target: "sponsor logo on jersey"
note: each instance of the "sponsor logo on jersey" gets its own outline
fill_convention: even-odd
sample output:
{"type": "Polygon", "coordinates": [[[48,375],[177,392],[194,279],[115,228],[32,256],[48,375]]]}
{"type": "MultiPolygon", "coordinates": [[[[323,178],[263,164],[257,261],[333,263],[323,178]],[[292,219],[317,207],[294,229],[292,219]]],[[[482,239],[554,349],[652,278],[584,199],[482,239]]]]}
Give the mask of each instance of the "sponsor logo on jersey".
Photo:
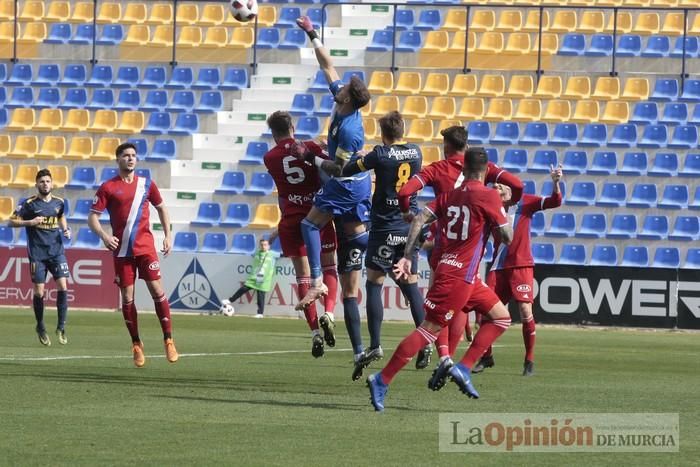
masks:
{"type": "Polygon", "coordinates": [[[419,157],[419,153],[417,148],[410,148],[400,149],[396,147],[391,147],[388,153],[388,157],[393,158],[398,160],[415,159],[419,157]]]}
{"type": "Polygon", "coordinates": [[[385,260],[388,260],[392,258],[393,254],[393,249],[386,245],[382,245],[378,248],[377,253],[378,255],[385,260]]]}
{"type": "Polygon", "coordinates": [[[532,291],[531,287],[527,284],[521,284],[516,287],[516,291],[523,293],[528,293],[532,291]]]}
{"type": "Polygon", "coordinates": [[[160,265],[158,261],[151,262],[148,266],[149,269],[154,271],[159,270],[160,270],[160,265]]]}
{"type": "Polygon", "coordinates": [[[386,237],[386,242],[385,240],[386,245],[392,246],[396,246],[403,245],[405,244],[407,240],[407,236],[390,234],[386,237]]]}
{"type": "Polygon", "coordinates": [[[452,318],[454,314],[454,310],[450,310],[446,313],[445,318],[448,322],[452,318]]]}
{"type": "Polygon", "coordinates": [[[436,305],[429,300],[427,299],[425,299],[424,302],[425,306],[433,310],[435,309],[436,305]]]}

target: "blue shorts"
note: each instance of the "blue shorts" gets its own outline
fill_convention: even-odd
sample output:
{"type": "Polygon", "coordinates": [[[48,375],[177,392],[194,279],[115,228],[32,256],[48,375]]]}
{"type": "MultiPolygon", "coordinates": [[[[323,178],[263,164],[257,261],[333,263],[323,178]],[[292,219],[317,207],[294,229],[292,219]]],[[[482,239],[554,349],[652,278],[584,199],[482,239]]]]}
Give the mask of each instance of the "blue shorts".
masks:
{"type": "Polygon", "coordinates": [[[358,177],[332,178],[328,181],[316,195],[314,199],[314,206],[323,212],[332,214],[335,218],[350,222],[355,221],[363,223],[369,221],[371,206],[371,179],[369,174],[363,174],[358,177]]]}
{"type": "MultiPolygon", "coordinates": [[[[336,219],[334,221],[337,239],[337,266],[338,274],[348,273],[354,271],[362,271],[363,258],[366,248],[361,248],[356,245],[353,245],[344,232],[343,224],[342,220],[336,219]]],[[[367,226],[365,223],[365,227],[367,230],[367,226]]]]}
{"type": "Polygon", "coordinates": [[[69,269],[65,255],[59,255],[48,259],[35,261],[30,261],[30,267],[32,282],[36,284],[42,284],[47,282],[47,270],[56,279],[64,277],[69,277],[69,269]]]}
{"type": "MultiPolygon", "coordinates": [[[[380,232],[370,231],[369,236],[367,251],[365,259],[365,266],[368,268],[390,274],[392,273],[394,264],[404,256],[405,246],[407,238],[407,232],[380,232]]],[[[417,274],[417,254],[415,251],[411,257],[412,261],[412,273],[417,274]]]]}

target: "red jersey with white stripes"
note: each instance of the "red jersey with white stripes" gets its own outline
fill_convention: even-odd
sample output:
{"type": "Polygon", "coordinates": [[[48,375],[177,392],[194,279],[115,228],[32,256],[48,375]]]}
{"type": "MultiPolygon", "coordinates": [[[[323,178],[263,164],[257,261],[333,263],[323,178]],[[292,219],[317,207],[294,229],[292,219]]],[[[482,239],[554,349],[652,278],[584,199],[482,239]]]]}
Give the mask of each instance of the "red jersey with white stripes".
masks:
{"type": "Polygon", "coordinates": [[[437,218],[439,235],[443,240],[435,274],[461,278],[469,283],[473,283],[478,273],[478,269],[491,228],[507,225],[508,221],[497,190],[485,187],[479,180],[468,180],[459,188],[440,195],[426,207],[437,218]]]}
{"type": "Polygon", "coordinates": [[[156,207],[164,203],[155,182],[149,178],[135,176],[130,183],[117,176],[102,183],[95,195],[91,209],[92,211],[100,214],[106,210],[108,211],[113,235],[119,239],[119,247],[113,252],[116,257],[128,257],[155,254],[154,238],[150,230],[149,211],[149,203],[156,207]]]}

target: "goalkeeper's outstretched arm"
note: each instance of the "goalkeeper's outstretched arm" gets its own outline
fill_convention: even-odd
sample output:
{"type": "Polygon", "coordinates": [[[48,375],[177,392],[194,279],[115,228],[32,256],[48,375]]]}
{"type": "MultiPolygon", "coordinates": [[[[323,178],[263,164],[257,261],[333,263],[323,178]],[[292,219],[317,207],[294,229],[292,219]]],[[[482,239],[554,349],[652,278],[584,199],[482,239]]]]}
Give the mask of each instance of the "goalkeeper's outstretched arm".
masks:
{"type": "Polygon", "coordinates": [[[321,41],[317,31],[314,31],[313,24],[308,16],[302,16],[296,20],[299,27],[306,32],[314,48],[315,54],[321,70],[324,72],[326,79],[329,84],[339,80],[340,78],[333,64],[329,53],[321,41]]]}

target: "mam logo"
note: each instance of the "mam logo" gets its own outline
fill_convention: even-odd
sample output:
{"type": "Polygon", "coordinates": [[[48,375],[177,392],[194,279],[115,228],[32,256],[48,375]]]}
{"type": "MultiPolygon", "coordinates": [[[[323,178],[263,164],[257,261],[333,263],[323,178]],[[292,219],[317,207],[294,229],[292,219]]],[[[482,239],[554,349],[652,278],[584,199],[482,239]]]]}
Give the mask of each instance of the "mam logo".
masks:
{"type": "Polygon", "coordinates": [[[169,298],[171,308],[183,310],[218,310],[221,304],[206,274],[198,260],[194,258],[178,283],[177,286],[169,298]]]}

